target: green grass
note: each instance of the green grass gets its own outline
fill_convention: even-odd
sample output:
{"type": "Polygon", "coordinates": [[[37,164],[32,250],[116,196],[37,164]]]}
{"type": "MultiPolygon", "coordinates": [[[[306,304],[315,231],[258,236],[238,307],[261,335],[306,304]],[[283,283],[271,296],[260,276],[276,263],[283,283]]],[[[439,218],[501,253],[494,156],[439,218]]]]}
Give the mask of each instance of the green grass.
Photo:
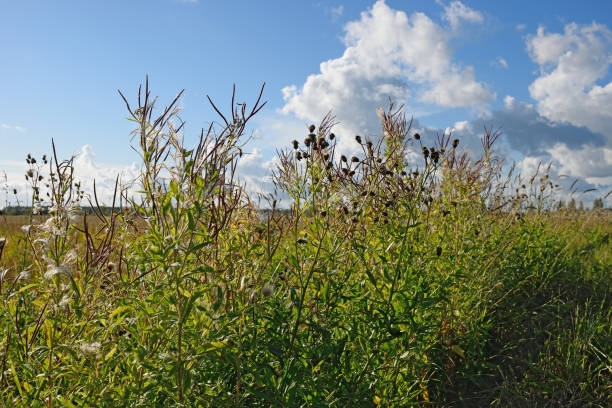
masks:
{"type": "MultiPolygon", "coordinates": [[[[228,115],[193,148],[185,148],[172,123],[174,102],[155,120],[148,86],[139,97],[137,109],[127,106],[136,127],[136,149],[142,154],[141,200],[132,201],[118,190],[122,210],[96,217],[74,218],[80,197],[71,162],[53,159],[55,179],[50,195],[54,209],[49,218],[34,220],[27,236],[18,225],[27,220],[6,217],[0,225],[0,235],[9,239],[0,264],[5,273],[0,288],[0,400],[4,406],[33,407],[41,406],[362,407],[448,406],[605,407],[612,405],[612,243],[612,218],[609,212],[552,212],[549,207],[558,194],[545,176],[514,193],[515,177],[502,178],[502,164],[492,149],[496,134],[484,134],[482,158],[469,158],[446,136],[434,142],[415,138],[401,113],[390,108],[383,117],[384,136],[379,140],[359,139],[364,151],[354,159],[337,157],[330,116],[310,130],[309,142],[280,152],[275,184],[291,208],[281,211],[271,198],[268,213],[259,212],[232,172],[242,154],[245,125],[260,106],[228,115]],[[424,152],[426,167],[405,162],[405,149],[411,144],[424,152]]],[[[34,181],[50,177],[30,162],[34,181]]]]}

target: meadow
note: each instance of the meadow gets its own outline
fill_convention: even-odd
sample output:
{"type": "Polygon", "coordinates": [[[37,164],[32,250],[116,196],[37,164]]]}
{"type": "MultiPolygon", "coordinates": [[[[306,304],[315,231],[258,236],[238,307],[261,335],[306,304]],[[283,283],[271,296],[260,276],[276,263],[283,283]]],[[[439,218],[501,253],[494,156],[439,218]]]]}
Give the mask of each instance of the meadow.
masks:
{"type": "Polygon", "coordinates": [[[555,206],[562,193],[543,166],[533,175],[517,175],[493,150],[500,133],[485,128],[480,156],[472,157],[463,151],[461,142],[446,134],[429,141],[413,131],[402,110],[392,105],[382,113],[380,137],[355,136],[362,153],[349,157],[337,153],[333,117],[328,115],[279,153],[273,180],[279,194],[260,201],[248,194],[235,173],[243,152],[248,121],[262,108],[261,94],[252,107],[232,103],[233,111],[219,114],[218,124],[203,131],[196,146],[184,146],[175,100],[158,110],[146,84],[133,104],[124,98],[134,128],[133,143],[143,161],[137,197],[118,184],[111,213],[101,211],[83,214],[79,209],[85,197],[70,159],[28,156],[28,178],[32,184],[32,209],[50,203],[49,216],[0,216],[0,237],[5,237],[0,262],[0,405],[9,407],[227,407],[405,407],[409,406],[470,407],[612,407],[612,212],[605,209],[582,211],[555,206]],[[420,166],[406,161],[409,147],[423,154],[420,166]]]}

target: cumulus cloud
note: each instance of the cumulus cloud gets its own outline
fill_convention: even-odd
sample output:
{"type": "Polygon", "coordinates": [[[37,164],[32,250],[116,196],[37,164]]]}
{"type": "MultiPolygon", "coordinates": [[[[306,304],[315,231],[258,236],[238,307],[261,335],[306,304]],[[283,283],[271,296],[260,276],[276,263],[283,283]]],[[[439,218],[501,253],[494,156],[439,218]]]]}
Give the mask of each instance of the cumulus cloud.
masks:
{"type": "Polygon", "coordinates": [[[539,27],[536,34],[527,38],[527,50],[532,60],[539,65],[540,75],[529,87],[530,96],[537,101],[538,112],[543,116],[553,121],[564,122],[587,127],[593,131],[604,134],[612,142],[612,82],[600,84],[607,74],[612,63],[612,31],[606,26],[595,23],[582,26],[575,23],[565,25],[564,33],[548,33],[543,27],[539,27]]]}
{"type": "Polygon", "coordinates": [[[456,30],[460,27],[463,22],[479,23],[484,20],[483,15],[479,12],[472,9],[466,6],[460,1],[453,1],[445,7],[444,10],[444,19],[448,21],[452,29],[456,30]]]}
{"type": "MultiPolygon", "coordinates": [[[[495,95],[482,83],[477,81],[472,67],[463,67],[452,60],[452,50],[450,44],[451,33],[422,13],[416,12],[410,15],[390,8],[383,0],[379,0],[357,20],[346,24],[344,41],[346,48],[341,57],[321,63],[319,73],[310,75],[301,87],[294,85],[282,89],[285,104],[280,112],[295,115],[299,118],[311,121],[319,120],[332,109],[340,124],[338,131],[339,135],[363,132],[377,132],[379,124],[375,111],[377,106],[385,106],[390,98],[399,103],[408,101],[442,107],[460,107],[482,105],[491,101],[495,95]]],[[[475,17],[455,2],[448,6],[454,21],[458,24],[463,20],[474,21],[475,17]]]]}
{"type": "MultiPolygon", "coordinates": [[[[74,179],[81,181],[82,189],[93,199],[93,184],[95,180],[98,199],[101,205],[111,205],[116,179],[118,175],[121,182],[131,195],[135,194],[134,182],[139,173],[139,168],[137,164],[127,165],[118,165],[99,162],[93,149],[90,145],[84,145],[74,160],[74,179]]],[[[27,168],[26,161],[0,160],[0,184],[9,190],[8,200],[10,204],[15,204],[13,196],[11,192],[14,187],[18,190],[18,198],[21,204],[28,203],[31,195],[29,184],[24,177],[27,168]],[[3,179],[6,173],[6,180],[3,179]]],[[[88,205],[87,201],[82,204],[88,205]]],[[[43,167],[43,175],[45,170],[43,167]]]]}

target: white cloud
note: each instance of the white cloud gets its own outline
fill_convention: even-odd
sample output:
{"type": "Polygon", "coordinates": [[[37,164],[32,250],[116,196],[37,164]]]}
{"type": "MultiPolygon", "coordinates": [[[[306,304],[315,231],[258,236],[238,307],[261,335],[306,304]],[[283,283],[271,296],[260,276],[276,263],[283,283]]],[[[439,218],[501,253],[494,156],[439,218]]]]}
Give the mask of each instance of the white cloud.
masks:
{"type": "Polygon", "coordinates": [[[339,6],[330,8],[330,13],[332,17],[332,20],[336,21],[336,20],[342,16],[344,11],[344,7],[343,5],[339,5],[339,6]]]}
{"type": "Polygon", "coordinates": [[[451,34],[423,13],[414,13],[409,16],[404,12],[391,9],[384,1],[379,0],[356,21],[349,22],[345,27],[346,34],[344,38],[346,49],[341,57],[321,63],[320,72],[309,76],[300,88],[294,85],[283,88],[283,96],[286,103],[280,112],[287,114],[295,114],[298,118],[316,122],[332,109],[340,124],[337,132],[340,136],[366,132],[376,133],[379,123],[375,113],[377,106],[386,106],[389,98],[399,103],[409,101],[446,107],[460,107],[486,104],[494,98],[494,94],[482,83],[476,80],[472,67],[463,67],[452,61],[452,52],[449,42],[451,34]]]}
{"type": "Polygon", "coordinates": [[[583,146],[579,149],[571,149],[565,144],[558,143],[548,150],[551,158],[558,164],[560,173],[568,175],[572,177],[582,178],[594,185],[602,185],[607,186],[612,185],[612,148],[602,147],[598,147],[587,145],[583,146]]]}
{"type": "Polygon", "coordinates": [[[525,24],[517,24],[515,27],[515,28],[517,31],[521,31],[525,30],[526,26],[525,24]]]}
{"type": "Polygon", "coordinates": [[[460,1],[452,1],[449,5],[445,6],[444,19],[448,21],[450,25],[453,30],[457,30],[460,26],[462,22],[480,23],[484,21],[483,15],[479,12],[472,9],[466,6],[460,1]]]}
{"type": "MultiPolygon", "coordinates": [[[[135,190],[131,184],[140,172],[137,164],[127,165],[119,165],[99,162],[91,146],[84,145],[74,161],[74,179],[81,181],[82,189],[93,199],[93,183],[95,179],[98,199],[101,205],[111,205],[114,191],[116,177],[119,176],[122,183],[130,188],[129,192],[133,195],[135,190]]],[[[10,189],[17,188],[20,202],[29,204],[29,184],[24,177],[27,167],[25,160],[21,161],[7,160],[0,160],[0,175],[2,175],[2,182],[4,186],[4,172],[7,177],[6,184],[10,189]]],[[[43,167],[43,176],[47,169],[43,167]]],[[[14,199],[10,193],[8,199],[14,199]]],[[[88,205],[87,200],[82,205],[88,205]]]]}
{"type": "Polygon", "coordinates": [[[10,125],[5,123],[1,123],[0,126],[0,128],[12,130],[15,130],[20,133],[24,133],[26,130],[24,127],[16,125],[10,125]]]}
{"type": "Polygon", "coordinates": [[[540,66],[540,75],[529,87],[530,94],[537,102],[538,113],[553,121],[567,122],[580,126],[585,126],[595,132],[604,133],[612,142],[612,82],[605,84],[598,84],[607,74],[612,60],[612,31],[606,26],[595,23],[583,26],[572,23],[566,25],[563,33],[547,33],[543,27],[539,27],[536,34],[527,38],[527,48],[531,59],[540,66]]]}
{"type": "Polygon", "coordinates": [[[500,57],[497,57],[497,59],[493,61],[492,61],[491,65],[495,67],[500,68],[508,69],[508,67],[509,67],[507,62],[504,58],[500,57]]]}

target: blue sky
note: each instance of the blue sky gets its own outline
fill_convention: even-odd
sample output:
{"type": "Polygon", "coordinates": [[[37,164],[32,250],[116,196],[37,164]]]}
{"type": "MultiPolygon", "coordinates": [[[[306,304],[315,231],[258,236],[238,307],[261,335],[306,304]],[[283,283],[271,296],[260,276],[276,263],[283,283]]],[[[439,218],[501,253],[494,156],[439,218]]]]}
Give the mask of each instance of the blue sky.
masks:
{"type": "Polygon", "coordinates": [[[612,183],[612,3],[601,1],[521,1],[509,2],[475,1],[302,1],[236,1],[232,2],[172,0],[74,1],[22,1],[0,1],[0,170],[6,171],[10,183],[25,191],[22,175],[27,152],[38,156],[48,152],[53,137],[63,157],[80,151],[78,162],[86,186],[94,177],[109,191],[115,173],[135,174],[137,157],[129,147],[130,124],[116,89],[133,98],[146,73],[161,103],[168,101],[181,89],[186,89],[182,102],[186,141],[194,140],[200,128],[215,118],[206,102],[205,94],[227,107],[232,84],[236,83],[240,100],[253,101],[262,82],[266,82],[266,107],[251,125],[257,137],[241,169],[254,190],[265,189],[275,150],[303,134],[306,126],[331,108],[337,116],[342,147],[350,152],[353,133],[376,134],[376,108],[390,97],[403,104],[425,134],[450,128],[465,141],[466,149],[476,145],[484,124],[502,127],[504,152],[527,173],[538,161],[553,162],[553,172],[580,179],[584,188],[596,187],[605,195],[612,183]]]}

